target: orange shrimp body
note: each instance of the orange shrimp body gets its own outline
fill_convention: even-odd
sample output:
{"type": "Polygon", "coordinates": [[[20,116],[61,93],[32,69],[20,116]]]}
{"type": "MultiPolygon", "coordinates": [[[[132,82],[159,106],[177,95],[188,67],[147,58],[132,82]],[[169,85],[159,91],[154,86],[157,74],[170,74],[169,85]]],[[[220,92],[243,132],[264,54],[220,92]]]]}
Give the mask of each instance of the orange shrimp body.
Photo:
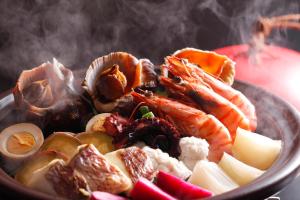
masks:
{"type": "Polygon", "coordinates": [[[147,97],[141,94],[132,91],[132,95],[137,102],[143,102],[149,106],[158,116],[167,120],[173,124],[179,131],[183,135],[193,136],[201,138],[206,139],[210,146],[209,156],[209,160],[214,161],[219,161],[224,152],[231,153],[232,141],[230,134],[226,127],[216,118],[213,115],[207,114],[197,109],[178,102],[170,99],[154,95],[147,97]]]}
{"type": "Polygon", "coordinates": [[[166,87],[171,93],[182,93],[188,97],[192,102],[196,103],[197,107],[204,111],[213,115],[225,125],[229,131],[233,140],[234,140],[236,133],[237,128],[240,127],[244,129],[249,130],[249,121],[245,115],[233,104],[224,98],[205,86],[198,84],[194,84],[184,83],[178,84],[174,83],[171,79],[164,77],[160,77],[160,83],[166,87]]]}
{"type": "Polygon", "coordinates": [[[189,83],[196,85],[201,85],[205,86],[209,88],[219,95],[226,99],[236,106],[246,117],[249,121],[250,130],[255,130],[257,125],[257,120],[254,105],[240,92],[234,89],[230,86],[221,81],[206,73],[199,67],[195,65],[188,63],[185,60],[170,56],[166,58],[166,65],[163,65],[163,68],[167,68],[173,74],[180,77],[185,80],[189,83]]]}

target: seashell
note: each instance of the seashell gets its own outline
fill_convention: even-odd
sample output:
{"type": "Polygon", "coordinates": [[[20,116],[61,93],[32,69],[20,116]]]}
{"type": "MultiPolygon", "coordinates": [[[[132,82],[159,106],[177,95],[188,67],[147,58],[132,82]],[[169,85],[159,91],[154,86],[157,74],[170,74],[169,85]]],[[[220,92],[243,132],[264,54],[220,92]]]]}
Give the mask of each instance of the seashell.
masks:
{"type": "Polygon", "coordinates": [[[235,62],[226,56],[215,53],[217,52],[209,51],[205,51],[193,48],[184,48],[173,53],[173,56],[186,59],[191,63],[198,65],[200,67],[206,72],[219,78],[229,85],[232,85],[234,81],[235,71],[235,62]]]}
{"type": "Polygon", "coordinates": [[[131,54],[123,52],[114,52],[107,55],[98,58],[92,62],[88,69],[84,80],[82,85],[92,99],[95,107],[99,112],[110,112],[117,109],[119,105],[125,106],[133,100],[129,94],[133,88],[143,86],[150,87],[148,86],[155,87],[156,85],[156,74],[154,70],[154,66],[149,60],[145,59],[141,59],[139,60],[131,54]]]}
{"type": "Polygon", "coordinates": [[[23,71],[20,76],[13,91],[16,108],[25,114],[26,121],[31,121],[39,125],[45,130],[45,134],[51,133],[54,131],[62,131],[67,130],[77,132],[82,131],[85,123],[84,121],[86,116],[90,114],[92,111],[91,107],[81,98],[78,86],[76,88],[76,85],[72,71],[65,67],[54,58],[52,63],[48,62],[32,69],[23,71]]]}
{"type": "Polygon", "coordinates": [[[73,74],[70,70],[66,68],[55,59],[53,59],[53,64],[48,62],[41,65],[31,70],[26,70],[22,72],[13,91],[15,102],[17,106],[27,110],[32,113],[40,116],[44,116],[49,110],[53,110],[63,102],[62,99],[68,95],[68,93],[75,93],[74,83],[74,78],[73,74]]]}

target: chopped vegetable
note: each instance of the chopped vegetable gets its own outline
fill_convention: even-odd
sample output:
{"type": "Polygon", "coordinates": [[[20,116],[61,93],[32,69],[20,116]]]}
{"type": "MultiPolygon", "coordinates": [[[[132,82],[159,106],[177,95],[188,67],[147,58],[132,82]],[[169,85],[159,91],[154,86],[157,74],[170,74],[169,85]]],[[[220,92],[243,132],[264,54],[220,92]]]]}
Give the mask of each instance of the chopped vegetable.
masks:
{"type": "Polygon", "coordinates": [[[28,185],[28,183],[32,176],[35,171],[44,167],[54,160],[63,160],[64,158],[62,155],[54,151],[43,151],[45,152],[40,152],[36,154],[21,167],[17,172],[15,176],[15,179],[21,183],[25,185],[28,185]]]}
{"type": "Polygon", "coordinates": [[[97,191],[95,192],[93,192],[90,197],[90,200],[127,200],[127,198],[116,195],[110,193],[97,191]]]}
{"type": "Polygon", "coordinates": [[[271,139],[265,136],[238,128],[236,138],[233,145],[232,151],[234,157],[243,162],[249,165],[257,168],[263,170],[265,170],[269,168],[277,158],[280,152],[281,148],[281,141],[271,139]]]}
{"type": "Polygon", "coordinates": [[[155,117],[153,113],[151,112],[149,112],[145,114],[141,117],[144,118],[154,118],[155,117]]]}
{"type": "Polygon", "coordinates": [[[157,180],[156,184],[163,190],[173,196],[179,199],[186,200],[198,199],[201,198],[213,196],[211,192],[184,181],[177,177],[159,170],[159,172],[157,176],[157,180]]]}
{"type": "Polygon", "coordinates": [[[100,153],[105,154],[109,152],[114,151],[115,147],[113,144],[113,138],[110,136],[104,133],[98,132],[84,132],[77,135],[76,134],[76,138],[78,138],[82,144],[92,144],[97,148],[100,153]]]}
{"type": "Polygon", "coordinates": [[[40,151],[51,150],[58,152],[62,154],[69,160],[77,153],[77,147],[81,145],[82,144],[79,139],[76,138],[72,133],[66,132],[56,132],[54,133],[46,139],[44,143],[40,149],[40,151]]]}
{"type": "Polygon", "coordinates": [[[146,179],[142,178],[141,177],[137,183],[136,183],[134,187],[130,193],[130,197],[134,200],[175,200],[177,199],[173,197],[159,188],[151,182],[146,179]]]}
{"type": "Polygon", "coordinates": [[[149,110],[148,106],[141,106],[139,109],[140,113],[143,115],[151,111],[149,110]]]}
{"type": "Polygon", "coordinates": [[[240,161],[226,153],[224,153],[222,158],[219,163],[219,166],[236,182],[240,185],[244,185],[249,183],[255,179],[260,176],[265,172],[263,171],[258,169],[250,166],[240,161]]]}
{"type": "Polygon", "coordinates": [[[188,181],[188,182],[206,189],[214,193],[215,195],[223,193],[234,189],[238,187],[238,185],[227,175],[225,173],[218,165],[213,162],[206,161],[204,160],[200,160],[196,165],[191,176],[188,181]]]}

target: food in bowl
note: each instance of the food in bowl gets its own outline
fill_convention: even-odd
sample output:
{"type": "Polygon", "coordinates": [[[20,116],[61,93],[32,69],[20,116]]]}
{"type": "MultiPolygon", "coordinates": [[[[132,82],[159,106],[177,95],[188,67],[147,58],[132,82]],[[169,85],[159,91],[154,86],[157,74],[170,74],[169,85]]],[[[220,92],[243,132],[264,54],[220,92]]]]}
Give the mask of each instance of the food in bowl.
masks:
{"type": "MultiPolygon", "coordinates": [[[[250,183],[268,170],[276,160],[281,150],[281,142],[256,133],[257,122],[255,108],[245,95],[231,87],[234,73],[234,63],[229,58],[210,52],[187,48],[166,57],[163,64],[157,67],[146,59],[138,59],[129,53],[117,52],[96,59],[88,69],[81,88],[75,87],[70,70],[55,62],[43,67],[43,73],[51,71],[53,76],[34,76],[34,81],[18,92],[30,94],[35,90],[32,85],[39,85],[40,98],[48,99],[51,90],[51,103],[56,106],[47,106],[31,101],[16,104],[21,112],[27,112],[25,108],[41,107],[28,115],[28,121],[38,122],[42,129],[51,127],[54,132],[45,134],[45,140],[34,154],[11,175],[24,186],[49,194],[70,199],[101,199],[105,198],[116,199],[198,199],[220,194],[250,183]],[[40,79],[49,85],[39,84],[40,79]],[[80,120],[88,116],[90,120],[80,120]],[[60,121],[59,127],[55,122],[60,121]],[[57,78],[61,81],[53,82],[57,78]]],[[[30,95],[23,95],[25,99],[31,99],[30,95]]]]}

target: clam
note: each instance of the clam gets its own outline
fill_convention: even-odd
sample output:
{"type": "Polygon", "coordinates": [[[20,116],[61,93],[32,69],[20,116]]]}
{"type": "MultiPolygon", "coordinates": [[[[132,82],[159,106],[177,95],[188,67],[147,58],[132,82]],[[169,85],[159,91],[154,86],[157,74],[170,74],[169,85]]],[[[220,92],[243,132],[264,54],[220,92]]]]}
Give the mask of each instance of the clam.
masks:
{"type": "Polygon", "coordinates": [[[98,58],[92,62],[87,71],[82,85],[93,101],[95,108],[100,112],[109,112],[117,110],[118,107],[127,107],[132,101],[132,96],[129,94],[133,88],[144,86],[149,87],[155,87],[156,83],[156,75],[154,71],[154,66],[148,59],[138,59],[129,53],[121,52],[114,52],[98,58]]]}
{"type": "Polygon", "coordinates": [[[226,56],[218,54],[212,51],[205,51],[193,48],[184,48],[173,53],[173,56],[180,58],[186,59],[191,63],[195,64],[200,67],[206,72],[214,76],[219,78],[229,85],[232,85],[234,81],[235,71],[235,62],[226,56]]]}
{"type": "Polygon", "coordinates": [[[43,143],[44,139],[43,134],[40,128],[33,124],[29,123],[18,123],[20,124],[15,124],[4,129],[0,134],[0,151],[4,169],[7,171],[12,173],[20,166],[33,155],[37,152],[43,143]]]}

